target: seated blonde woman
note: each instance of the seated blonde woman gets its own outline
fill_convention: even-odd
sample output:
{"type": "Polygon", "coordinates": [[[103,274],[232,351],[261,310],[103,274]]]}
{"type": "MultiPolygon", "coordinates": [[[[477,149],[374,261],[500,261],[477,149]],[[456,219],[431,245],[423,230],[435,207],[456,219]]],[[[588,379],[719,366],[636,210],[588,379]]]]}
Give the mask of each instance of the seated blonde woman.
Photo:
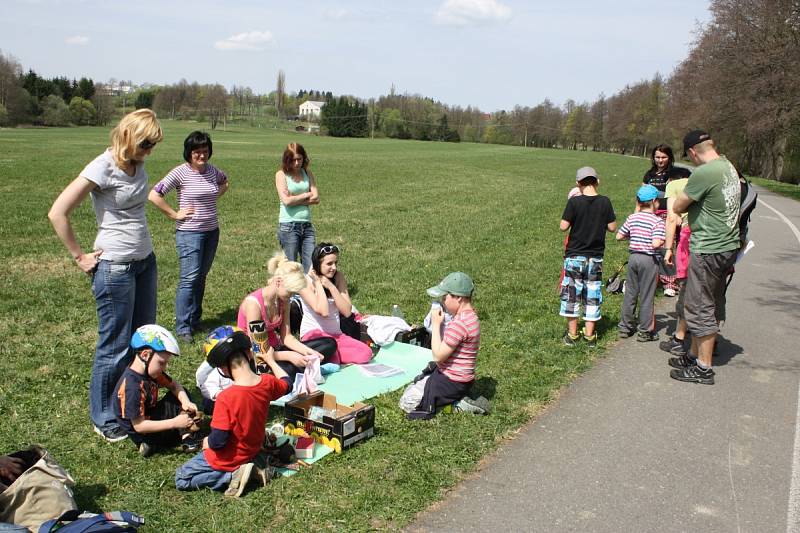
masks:
{"type": "Polygon", "coordinates": [[[245,297],[240,306],[237,323],[238,327],[247,333],[253,341],[257,359],[261,359],[258,352],[270,350],[274,350],[274,357],[279,366],[288,373],[291,381],[298,372],[303,372],[307,363],[314,357],[318,357],[321,363],[327,362],[336,350],[335,342],[328,339],[311,343],[302,343],[291,334],[288,307],[288,299],[306,287],[306,281],[301,264],[288,260],[283,252],[278,252],[269,261],[267,266],[270,277],[265,286],[254,291],[245,297]]]}

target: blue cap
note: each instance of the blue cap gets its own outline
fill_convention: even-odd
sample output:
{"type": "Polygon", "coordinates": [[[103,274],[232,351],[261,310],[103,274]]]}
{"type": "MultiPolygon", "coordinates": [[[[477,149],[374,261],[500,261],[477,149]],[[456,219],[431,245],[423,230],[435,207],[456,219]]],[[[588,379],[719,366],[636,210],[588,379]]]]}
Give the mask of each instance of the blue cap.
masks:
{"type": "Polygon", "coordinates": [[[637,192],[637,199],[641,202],[648,202],[654,200],[659,197],[659,192],[657,188],[652,185],[647,184],[640,187],[637,192]]]}

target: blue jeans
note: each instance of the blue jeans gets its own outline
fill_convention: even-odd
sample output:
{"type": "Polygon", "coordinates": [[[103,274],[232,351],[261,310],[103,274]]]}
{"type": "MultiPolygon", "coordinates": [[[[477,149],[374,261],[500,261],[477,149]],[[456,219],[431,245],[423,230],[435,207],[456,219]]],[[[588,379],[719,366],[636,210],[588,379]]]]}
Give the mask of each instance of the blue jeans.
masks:
{"type": "Polygon", "coordinates": [[[204,295],[206,278],[211,268],[216,252],[219,240],[219,228],[211,231],[202,232],[188,231],[176,231],[176,245],[179,261],[180,272],[176,295],[176,322],[175,331],[179,334],[191,334],[197,327],[200,321],[202,313],[202,303],[204,295]]]}
{"type": "Polygon", "coordinates": [[[315,230],[311,222],[293,222],[285,223],[281,222],[278,227],[277,236],[281,247],[289,260],[296,261],[298,253],[301,255],[301,261],[304,271],[307,272],[311,269],[312,263],[312,256],[315,245],[315,230]]]}
{"type": "Polygon", "coordinates": [[[99,331],[91,377],[89,395],[90,415],[93,422],[98,428],[103,429],[116,426],[117,422],[112,407],[112,397],[115,386],[124,369],[131,361],[129,345],[133,331],[142,325],[155,323],[156,312],[157,269],[155,256],[152,252],[145,259],[124,263],[101,260],[93,276],[92,289],[95,296],[99,331]]]}
{"type": "Polygon", "coordinates": [[[182,465],[176,470],[175,477],[176,488],[179,490],[189,490],[198,489],[206,487],[219,491],[225,489],[230,483],[232,476],[232,472],[214,470],[205,459],[204,453],[202,451],[182,465]]]}

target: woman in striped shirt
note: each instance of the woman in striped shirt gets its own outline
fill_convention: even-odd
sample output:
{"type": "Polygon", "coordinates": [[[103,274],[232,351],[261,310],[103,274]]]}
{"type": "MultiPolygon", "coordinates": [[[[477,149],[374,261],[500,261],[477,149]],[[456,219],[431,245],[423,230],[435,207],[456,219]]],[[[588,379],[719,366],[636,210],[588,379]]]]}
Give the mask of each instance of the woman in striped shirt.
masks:
{"type": "Polygon", "coordinates": [[[207,162],[212,157],[212,142],[210,136],[204,132],[194,131],[184,141],[184,158],[186,162],[170,171],[149,193],[149,200],[169,218],[176,221],[176,245],[179,259],[180,277],[176,293],[176,333],[181,340],[191,343],[193,333],[198,327],[201,317],[206,278],[210,270],[216,253],[219,237],[217,201],[229,188],[227,175],[207,162]],[[174,188],[178,191],[178,211],[174,210],[163,197],[174,188]]]}

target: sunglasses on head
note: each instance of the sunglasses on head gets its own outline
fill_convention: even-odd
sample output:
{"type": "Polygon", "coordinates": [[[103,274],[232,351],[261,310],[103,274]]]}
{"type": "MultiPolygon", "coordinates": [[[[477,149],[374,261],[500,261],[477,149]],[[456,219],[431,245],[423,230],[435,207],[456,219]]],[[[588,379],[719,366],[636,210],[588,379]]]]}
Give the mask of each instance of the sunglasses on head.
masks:
{"type": "Polygon", "coordinates": [[[320,248],[319,252],[318,257],[321,257],[330,254],[337,254],[341,251],[340,250],[336,245],[327,245],[329,246],[324,246],[320,248]]]}
{"type": "Polygon", "coordinates": [[[140,142],[138,146],[142,149],[145,150],[150,149],[156,146],[157,142],[150,141],[149,139],[146,139],[141,142],[140,142]]]}

